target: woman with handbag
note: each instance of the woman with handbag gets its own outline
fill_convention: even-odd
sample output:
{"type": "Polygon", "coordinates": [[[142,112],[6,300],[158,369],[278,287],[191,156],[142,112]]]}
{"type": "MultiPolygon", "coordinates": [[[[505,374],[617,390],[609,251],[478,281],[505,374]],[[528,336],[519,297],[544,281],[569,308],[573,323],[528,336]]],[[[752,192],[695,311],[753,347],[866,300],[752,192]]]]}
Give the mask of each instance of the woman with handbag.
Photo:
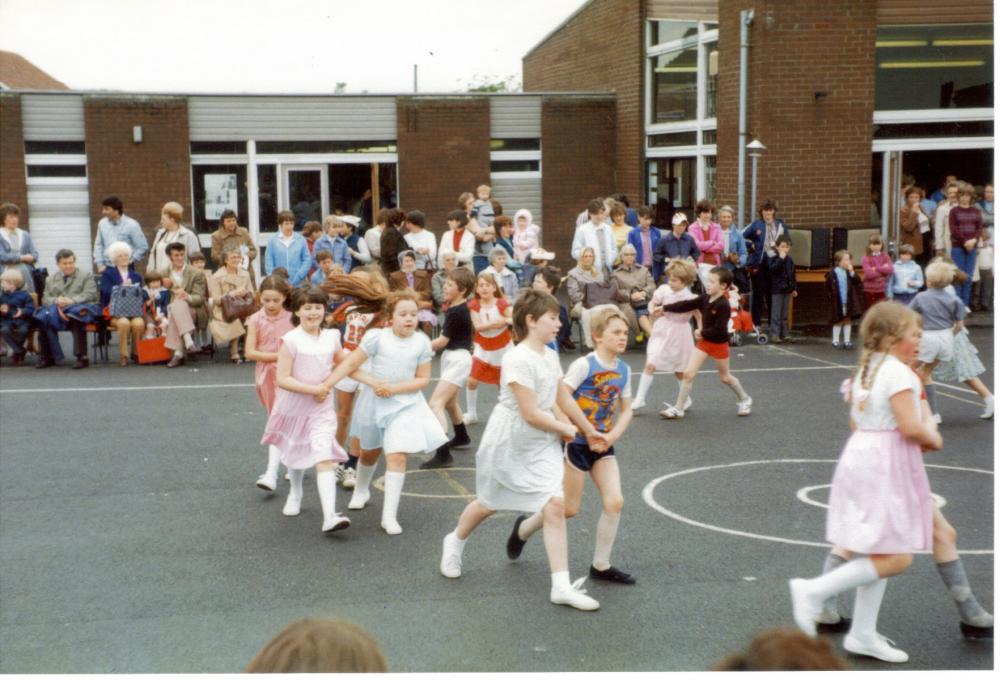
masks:
{"type": "Polygon", "coordinates": [[[224,251],[223,258],[225,266],[216,271],[208,280],[209,295],[212,302],[212,317],[209,323],[209,329],[215,343],[229,343],[231,360],[235,365],[245,362],[239,352],[239,339],[246,333],[245,320],[257,310],[253,285],[249,272],[239,266],[243,256],[239,249],[232,248],[224,251]]]}
{"type": "Polygon", "coordinates": [[[132,249],[128,243],[121,241],[110,244],[105,252],[107,260],[113,264],[103,270],[99,281],[100,303],[103,308],[107,308],[110,318],[109,326],[118,334],[120,358],[120,366],[124,367],[128,365],[129,351],[129,335],[132,339],[132,360],[138,363],[138,346],[145,328],[144,313],[145,296],[143,290],[143,276],[129,268],[132,253],[132,249]]]}
{"type": "Polygon", "coordinates": [[[611,305],[617,308],[618,287],[614,281],[607,281],[603,271],[595,265],[595,253],[592,247],[587,246],[581,250],[577,266],[569,271],[566,280],[566,287],[571,305],[570,317],[579,321],[585,345],[593,350],[593,341],[590,335],[590,317],[594,310],[603,305],[611,305]]]}
{"type": "Polygon", "coordinates": [[[184,245],[189,258],[194,252],[200,252],[200,244],[197,237],[192,230],[180,223],[183,218],[183,208],[178,202],[168,202],[161,208],[161,227],[155,234],[147,265],[148,270],[163,271],[171,265],[169,254],[165,250],[170,243],[178,242],[184,245]]]}

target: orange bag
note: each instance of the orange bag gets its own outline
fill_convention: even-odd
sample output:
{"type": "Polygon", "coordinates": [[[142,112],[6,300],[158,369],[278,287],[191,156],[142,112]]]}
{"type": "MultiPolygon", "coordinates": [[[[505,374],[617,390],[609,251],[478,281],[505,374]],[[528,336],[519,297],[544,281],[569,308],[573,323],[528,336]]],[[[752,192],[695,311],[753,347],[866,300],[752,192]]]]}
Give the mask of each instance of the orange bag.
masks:
{"type": "Polygon", "coordinates": [[[148,364],[163,363],[169,361],[172,356],[172,351],[165,347],[165,336],[161,336],[148,339],[143,339],[138,342],[138,358],[140,364],[148,364]]]}

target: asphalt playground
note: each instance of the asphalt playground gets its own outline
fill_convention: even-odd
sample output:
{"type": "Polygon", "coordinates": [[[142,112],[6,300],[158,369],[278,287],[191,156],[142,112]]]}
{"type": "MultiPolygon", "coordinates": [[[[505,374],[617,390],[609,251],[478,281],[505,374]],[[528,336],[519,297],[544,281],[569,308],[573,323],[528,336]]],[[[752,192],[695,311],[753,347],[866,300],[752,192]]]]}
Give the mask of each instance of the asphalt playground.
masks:
{"type": "MultiPolygon", "coordinates": [[[[369,508],[352,513],[349,530],[324,536],[312,472],[307,475],[302,515],[292,519],[280,515],[287,483],[273,496],[254,488],[266,457],[259,443],[265,420],[252,386],[253,367],[204,360],[179,368],[102,365],[83,371],[3,368],[0,372],[0,673],[238,673],[261,646],[286,624],[305,616],[343,617],[363,625],[380,640],[392,671],[698,671],[743,646],[762,628],[793,625],[786,580],[819,573],[824,557],[824,506],[836,457],[848,435],[846,410],[838,391],[854,356],[831,348],[825,338],[804,338],[795,345],[737,347],[731,363],[754,400],[752,416],[738,419],[734,396],[708,371],[696,381],[693,407],[682,421],[663,421],[648,407],[617,446],[626,501],[612,563],[638,577],[635,587],[587,582],[602,609],[590,614],[548,604],[549,575],[540,535],[531,540],[519,561],[508,561],[503,548],[515,515],[502,514],[486,522],[467,544],[462,578],[447,580],[438,573],[441,543],[474,491],[474,448],[457,453],[460,468],[419,472],[420,456],[411,460],[399,516],[405,533],[390,538],[379,529],[381,466],[369,508]]],[[[931,484],[956,528],[970,582],[981,603],[994,608],[994,421],[979,420],[980,402],[964,386],[939,389],[945,449],[926,457],[931,484]]],[[[903,667],[851,656],[851,667],[862,670],[993,669],[993,642],[962,640],[955,608],[928,555],[920,555],[909,572],[890,581],[878,628],[911,655],[903,667]]],[[[593,486],[588,484],[582,513],[569,523],[571,577],[586,575],[600,506],[593,486]]],[[[973,328],[972,338],[989,370],[983,380],[993,388],[993,328],[973,328]]],[[[658,376],[650,396],[651,406],[677,394],[673,376],[658,376]]],[[[487,416],[497,393],[486,385],[479,391],[480,415],[487,416]]],[[[631,351],[625,358],[637,372],[645,355],[631,351]]],[[[340,490],[336,503],[344,509],[350,493],[340,490]]],[[[476,440],[486,418],[470,431],[476,440]]],[[[579,355],[563,355],[564,366],[579,355]]]]}

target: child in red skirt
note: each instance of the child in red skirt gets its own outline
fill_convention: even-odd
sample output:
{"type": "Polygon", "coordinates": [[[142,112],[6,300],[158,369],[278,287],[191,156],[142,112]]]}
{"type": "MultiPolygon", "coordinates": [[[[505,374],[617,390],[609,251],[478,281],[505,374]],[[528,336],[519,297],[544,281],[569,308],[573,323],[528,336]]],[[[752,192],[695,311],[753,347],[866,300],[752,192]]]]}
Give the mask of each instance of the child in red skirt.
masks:
{"type": "Polygon", "coordinates": [[[744,390],[739,380],[729,372],[729,347],[728,324],[731,312],[726,292],[733,280],[732,272],[724,267],[713,267],[706,278],[706,294],[687,300],[665,305],[661,308],[664,313],[679,313],[700,310],[702,319],[702,328],[695,331],[696,344],[682,378],[681,386],[676,404],[660,412],[661,417],[668,419],[684,418],[684,407],[693,387],[694,378],[707,357],[713,357],[722,383],[730,387],[738,397],[738,416],[746,416],[751,414],[752,399],[744,390]]]}

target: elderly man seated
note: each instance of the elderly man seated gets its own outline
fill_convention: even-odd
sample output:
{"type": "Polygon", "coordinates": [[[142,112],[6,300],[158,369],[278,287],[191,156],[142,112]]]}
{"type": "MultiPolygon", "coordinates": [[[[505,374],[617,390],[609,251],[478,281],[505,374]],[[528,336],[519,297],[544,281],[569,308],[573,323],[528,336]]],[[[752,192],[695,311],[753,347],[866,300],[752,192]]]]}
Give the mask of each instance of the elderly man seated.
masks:
{"type": "Polygon", "coordinates": [[[171,294],[168,310],[168,321],[165,336],[165,347],[173,351],[173,356],[166,366],[174,369],[184,363],[185,349],[189,357],[195,356],[200,350],[192,338],[192,334],[196,328],[206,328],[208,317],[205,302],[207,284],[204,272],[188,263],[186,249],[183,243],[175,242],[167,246],[166,251],[170,261],[170,267],[162,273],[164,286],[171,294]]]}
{"type": "Polygon", "coordinates": [[[61,249],[56,254],[56,260],[59,270],[47,278],[40,309],[35,315],[39,333],[41,356],[35,368],[46,368],[61,362],[64,356],[58,338],[58,331],[70,329],[73,339],[73,352],[77,360],[72,369],[82,369],[88,367],[86,329],[87,324],[98,320],[100,316],[97,285],[93,275],[79,270],[76,266],[75,255],[71,250],[61,249]]]}

